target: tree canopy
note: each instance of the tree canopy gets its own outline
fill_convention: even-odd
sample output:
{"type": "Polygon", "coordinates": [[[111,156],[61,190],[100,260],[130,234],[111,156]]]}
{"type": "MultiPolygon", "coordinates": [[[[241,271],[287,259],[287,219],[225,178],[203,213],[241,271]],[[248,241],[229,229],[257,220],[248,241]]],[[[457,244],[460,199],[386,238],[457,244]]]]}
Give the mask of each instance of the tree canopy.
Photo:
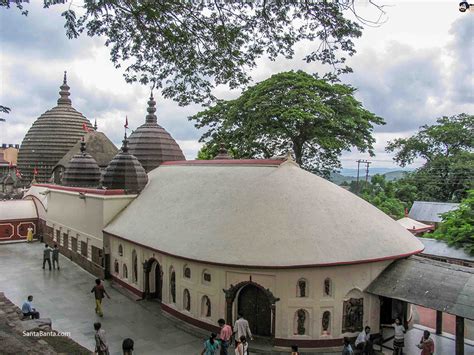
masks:
{"type": "MultiPolygon", "coordinates": [[[[162,90],[164,97],[171,98],[184,105],[193,102],[207,102],[213,98],[212,89],[219,84],[227,84],[232,88],[243,87],[251,81],[250,70],[255,67],[258,59],[264,57],[274,60],[278,57],[293,58],[295,43],[303,41],[316,41],[319,45],[305,53],[302,59],[308,62],[317,61],[332,66],[334,73],[351,71],[345,64],[346,57],[355,54],[353,39],[361,36],[361,24],[378,25],[385,13],[382,7],[371,2],[380,15],[375,21],[366,20],[357,14],[353,0],[347,1],[233,1],[211,0],[193,1],[171,0],[163,1],[83,0],[83,5],[71,7],[61,15],[65,18],[66,35],[73,39],[84,33],[90,36],[103,36],[110,50],[111,60],[117,68],[125,64],[125,79],[129,82],[151,83],[162,90]],[[355,22],[344,16],[345,11],[355,15],[355,22]]],[[[27,8],[20,0],[0,1],[0,6],[7,7],[14,3],[27,15],[27,8]]],[[[44,0],[45,8],[55,3],[44,0]]]]}
{"type": "Polygon", "coordinates": [[[356,181],[344,184],[345,186],[349,186],[349,190],[354,193],[358,194],[364,199],[375,206],[394,219],[398,219],[404,216],[405,209],[411,206],[416,196],[416,189],[417,188],[405,183],[401,180],[387,181],[384,175],[376,174],[371,178],[370,182],[359,182],[359,191],[356,190],[358,189],[356,181]]]}
{"type": "Polygon", "coordinates": [[[432,236],[446,241],[451,245],[464,248],[469,254],[474,255],[474,190],[470,190],[467,195],[467,196],[461,203],[458,209],[446,213],[442,215],[442,222],[432,236]]]}
{"type": "Polygon", "coordinates": [[[466,196],[468,190],[474,188],[474,116],[463,113],[449,117],[442,117],[437,120],[437,124],[429,126],[424,124],[413,137],[397,139],[389,143],[386,149],[389,152],[396,152],[394,160],[402,166],[412,163],[415,158],[422,158],[426,160],[424,165],[403,179],[407,183],[417,188],[417,198],[421,200],[442,201],[449,201],[458,202],[466,196]]]}
{"type": "Polygon", "coordinates": [[[445,116],[437,119],[437,124],[431,126],[427,125],[421,126],[419,132],[408,138],[399,138],[389,143],[386,149],[389,152],[397,151],[394,160],[402,167],[413,162],[415,158],[420,157],[430,162],[440,157],[452,157],[462,152],[472,152],[474,148],[474,116],[463,113],[449,117],[445,116]]]}
{"type": "Polygon", "coordinates": [[[215,105],[191,117],[197,128],[207,129],[200,140],[211,146],[223,142],[229,147],[236,158],[268,158],[285,155],[289,151],[293,152],[296,162],[306,169],[324,176],[340,166],[339,155],[345,150],[355,147],[361,151],[373,154],[373,125],[384,124],[383,119],[364,109],[361,103],[354,98],[355,88],[315,77],[302,71],[291,71],[277,74],[245,90],[238,99],[226,101],[221,100],[215,105]]]}

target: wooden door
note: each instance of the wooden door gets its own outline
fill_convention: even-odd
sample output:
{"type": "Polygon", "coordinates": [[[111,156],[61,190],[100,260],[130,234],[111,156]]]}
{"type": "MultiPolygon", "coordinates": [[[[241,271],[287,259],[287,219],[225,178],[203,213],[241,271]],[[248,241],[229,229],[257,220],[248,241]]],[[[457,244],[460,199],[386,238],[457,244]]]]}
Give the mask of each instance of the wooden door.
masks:
{"type": "Polygon", "coordinates": [[[262,290],[255,286],[251,285],[247,285],[240,291],[238,299],[238,312],[243,315],[244,318],[248,320],[250,328],[253,334],[264,336],[271,336],[271,307],[268,298],[262,290]]]}

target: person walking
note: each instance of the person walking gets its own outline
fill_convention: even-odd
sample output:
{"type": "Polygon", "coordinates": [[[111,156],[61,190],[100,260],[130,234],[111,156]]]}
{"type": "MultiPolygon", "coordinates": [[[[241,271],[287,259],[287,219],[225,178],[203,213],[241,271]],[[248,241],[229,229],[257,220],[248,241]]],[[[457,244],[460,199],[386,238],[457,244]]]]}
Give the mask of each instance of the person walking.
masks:
{"type": "Polygon", "coordinates": [[[127,338],[123,340],[122,345],[123,355],[133,355],[134,346],[134,342],[131,338],[127,338]]]}
{"type": "Polygon", "coordinates": [[[51,248],[49,248],[48,244],[45,244],[45,248],[43,252],[43,264],[42,269],[45,269],[45,264],[47,261],[49,268],[50,271],[51,269],[51,252],[52,252],[51,248]]]}
{"type": "Polygon", "coordinates": [[[292,350],[291,355],[297,355],[301,354],[299,352],[298,346],[296,345],[292,345],[291,348],[292,350]]]}
{"type": "Polygon", "coordinates": [[[217,340],[217,334],[215,333],[211,333],[211,335],[209,339],[205,341],[204,345],[204,349],[202,350],[201,355],[217,355],[217,352],[219,347],[219,343],[217,340]]]}
{"type": "Polygon", "coordinates": [[[248,355],[248,344],[246,340],[246,337],[242,335],[236,342],[235,353],[235,355],[248,355]]]}
{"type": "Polygon", "coordinates": [[[233,334],[232,329],[230,325],[226,324],[225,320],[221,318],[221,319],[218,320],[218,324],[221,330],[219,335],[220,343],[220,354],[223,355],[228,355],[228,349],[232,335],[233,334]]]}
{"type": "Polygon", "coordinates": [[[348,337],[344,337],[344,344],[342,352],[342,355],[354,355],[354,352],[350,343],[350,339],[348,337]]]}
{"type": "Polygon", "coordinates": [[[53,269],[57,266],[58,271],[60,269],[59,264],[59,250],[57,244],[56,245],[55,243],[54,248],[52,251],[52,259],[53,269]]]}
{"type": "Polygon", "coordinates": [[[100,279],[96,279],[95,281],[96,285],[92,288],[91,293],[94,293],[95,297],[96,306],[95,308],[95,312],[101,317],[103,317],[102,305],[102,301],[105,295],[110,299],[109,295],[106,291],[100,279]]]}
{"type": "Polygon", "coordinates": [[[253,341],[253,337],[250,329],[248,321],[245,319],[241,313],[238,313],[238,318],[235,323],[234,329],[234,333],[236,341],[237,342],[239,342],[241,337],[243,336],[253,341]]]}
{"type": "Polygon", "coordinates": [[[98,355],[109,355],[109,351],[105,336],[105,331],[101,328],[101,324],[100,322],[96,322],[95,324],[94,322],[95,336],[95,354],[98,355]]]}
{"type": "Polygon", "coordinates": [[[432,338],[430,338],[430,332],[426,330],[425,330],[419,344],[418,343],[417,347],[422,350],[420,354],[421,355],[433,355],[435,350],[434,342],[432,338]]]}
{"type": "Polygon", "coordinates": [[[33,297],[34,296],[30,295],[27,297],[27,301],[24,302],[22,306],[22,311],[24,318],[28,318],[30,317],[33,319],[39,319],[40,317],[40,315],[38,311],[32,306],[33,297]]]}

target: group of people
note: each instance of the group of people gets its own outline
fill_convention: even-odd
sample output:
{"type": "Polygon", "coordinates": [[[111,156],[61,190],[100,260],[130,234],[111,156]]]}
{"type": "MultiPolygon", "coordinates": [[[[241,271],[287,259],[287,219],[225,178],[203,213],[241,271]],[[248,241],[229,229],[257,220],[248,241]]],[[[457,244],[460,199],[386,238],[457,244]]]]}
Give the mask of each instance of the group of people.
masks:
{"type": "Polygon", "coordinates": [[[46,245],[45,243],[45,248],[43,252],[43,264],[42,269],[45,269],[45,264],[47,263],[49,267],[50,272],[51,270],[51,255],[52,257],[52,264],[54,269],[57,267],[58,270],[60,270],[59,263],[59,250],[57,244],[54,245],[54,248],[50,248],[47,243],[46,245]]]}
{"type": "Polygon", "coordinates": [[[247,339],[254,340],[247,320],[239,313],[233,329],[230,325],[226,324],[225,319],[219,319],[218,324],[220,328],[219,336],[215,333],[211,333],[209,339],[205,341],[204,348],[201,353],[201,355],[217,355],[218,351],[222,355],[226,355],[230,354],[229,349],[233,342],[232,341],[234,338],[234,351],[235,355],[248,355],[248,343],[247,339]]]}
{"type": "MultiPolygon", "coordinates": [[[[403,355],[403,349],[405,346],[405,334],[407,330],[402,323],[400,318],[396,318],[394,324],[383,326],[391,326],[394,328],[393,351],[393,355],[403,355]]],[[[362,332],[358,336],[355,341],[355,349],[360,350],[363,355],[374,355],[373,344],[370,335],[371,327],[366,326],[362,332]]],[[[421,339],[417,347],[422,350],[420,355],[434,355],[434,342],[429,331],[425,330],[421,339]]],[[[354,351],[349,338],[345,337],[342,355],[353,355],[354,351]]]]}

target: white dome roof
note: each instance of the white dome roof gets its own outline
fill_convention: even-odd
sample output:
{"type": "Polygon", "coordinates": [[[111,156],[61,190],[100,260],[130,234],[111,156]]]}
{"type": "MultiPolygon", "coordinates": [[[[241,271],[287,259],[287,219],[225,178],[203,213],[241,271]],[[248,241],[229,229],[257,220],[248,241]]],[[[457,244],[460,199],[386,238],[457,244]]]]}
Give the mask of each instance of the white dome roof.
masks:
{"type": "Polygon", "coordinates": [[[333,264],[347,264],[399,258],[420,252],[424,247],[416,238],[397,222],[364,200],[326,180],[303,170],[290,161],[281,164],[277,161],[249,161],[227,160],[165,163],[149,173],[149,183],[137,198],[105,228],[105,232],[149,247],[157,251],[184,258],[211,263],[245,266],[278,267],[315,266],[333,264]]]}

